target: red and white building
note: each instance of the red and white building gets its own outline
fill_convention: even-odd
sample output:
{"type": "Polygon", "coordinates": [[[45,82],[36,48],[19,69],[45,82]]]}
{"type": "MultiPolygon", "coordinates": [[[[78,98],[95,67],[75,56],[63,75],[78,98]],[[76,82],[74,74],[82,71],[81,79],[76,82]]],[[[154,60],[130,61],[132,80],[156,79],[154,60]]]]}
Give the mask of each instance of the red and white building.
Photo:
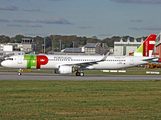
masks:
{"type": "Polygon", "coordinates": [[[161,62],[161,33],[160,33],[157,35],[156,42],[153,55],[156,57],[159,57],[159,62],[161,62]]]}

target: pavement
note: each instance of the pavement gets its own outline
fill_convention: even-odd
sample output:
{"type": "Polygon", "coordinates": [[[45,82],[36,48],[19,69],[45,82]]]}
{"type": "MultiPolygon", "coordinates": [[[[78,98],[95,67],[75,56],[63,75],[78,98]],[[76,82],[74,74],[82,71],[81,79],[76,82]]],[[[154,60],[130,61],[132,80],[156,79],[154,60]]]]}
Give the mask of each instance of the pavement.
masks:
{"type": "Polygon", "coordinates": [[[86,75],[82,77],[73,75],[74,74],[64,75],[48,73],[22,73],[22,75],[20,76],[17,75],[17,72],[0,72],[0,80],[62,80],[66,81],[70,80],[75,81],[98,81],[102,80],[111,81],[149,81],[149,80],[153,81],[157,80],[161,80],[161,75],[86,75]]]}

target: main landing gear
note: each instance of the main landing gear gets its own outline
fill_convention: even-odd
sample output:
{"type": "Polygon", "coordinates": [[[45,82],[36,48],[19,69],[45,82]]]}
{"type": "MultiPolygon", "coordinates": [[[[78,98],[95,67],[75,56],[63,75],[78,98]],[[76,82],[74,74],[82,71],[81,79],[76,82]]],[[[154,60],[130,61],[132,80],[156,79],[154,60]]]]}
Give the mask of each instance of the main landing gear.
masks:
{"type": "Polygon", "coordinates": [[[84,76],[84,73],[82,72],[78,72],[77,70],[76,75],[77,76],[84,76]]]}

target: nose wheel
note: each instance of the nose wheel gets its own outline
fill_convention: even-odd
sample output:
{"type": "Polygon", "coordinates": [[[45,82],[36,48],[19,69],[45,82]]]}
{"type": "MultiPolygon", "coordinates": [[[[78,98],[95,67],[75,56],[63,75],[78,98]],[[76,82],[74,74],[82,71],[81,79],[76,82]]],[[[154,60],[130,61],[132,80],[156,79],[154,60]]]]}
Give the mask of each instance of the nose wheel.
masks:
{"type": "Polygon", "coordinates": [[[18,72],[17,75],[20,76],[21,76],[21,72],[18,72]]]}
{"type": "Polygon", "coordinates": [[[76,72],[76,76],[84,76],[84,73],[82,72],[76,72]]]}
{"type": "Polygon", "coordinates": [[[23,69],[19,69],[17,75],[20,76],[21,76],[22,72],[21,74],[22,70],[23,69]]]}

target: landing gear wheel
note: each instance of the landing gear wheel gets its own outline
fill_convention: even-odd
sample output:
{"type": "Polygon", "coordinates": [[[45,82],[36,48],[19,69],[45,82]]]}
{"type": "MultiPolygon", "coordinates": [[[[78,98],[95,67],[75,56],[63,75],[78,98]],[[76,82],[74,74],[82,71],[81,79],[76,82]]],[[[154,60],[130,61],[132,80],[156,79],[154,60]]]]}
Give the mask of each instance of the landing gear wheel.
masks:
{"type": "Polygon", "coordinates": [[[84,73],[82,72],[76,72],[76,76],[84,76],[84,73]]]}
{"type": "Polygon", "coordinates": [[[19,71],[17,75],[20,76],[21,76],[21,73],[19,71]]]}
{"type": "Polygon", "coordinates": [[[84,74],[83,72],[80,72],[80,75],[81,77],[85,75],[84,74]]]}
{"type": "Polygon", "coordinates": [[[76,76],[80,76],[80,72],[76,72],[76,76]]]}

